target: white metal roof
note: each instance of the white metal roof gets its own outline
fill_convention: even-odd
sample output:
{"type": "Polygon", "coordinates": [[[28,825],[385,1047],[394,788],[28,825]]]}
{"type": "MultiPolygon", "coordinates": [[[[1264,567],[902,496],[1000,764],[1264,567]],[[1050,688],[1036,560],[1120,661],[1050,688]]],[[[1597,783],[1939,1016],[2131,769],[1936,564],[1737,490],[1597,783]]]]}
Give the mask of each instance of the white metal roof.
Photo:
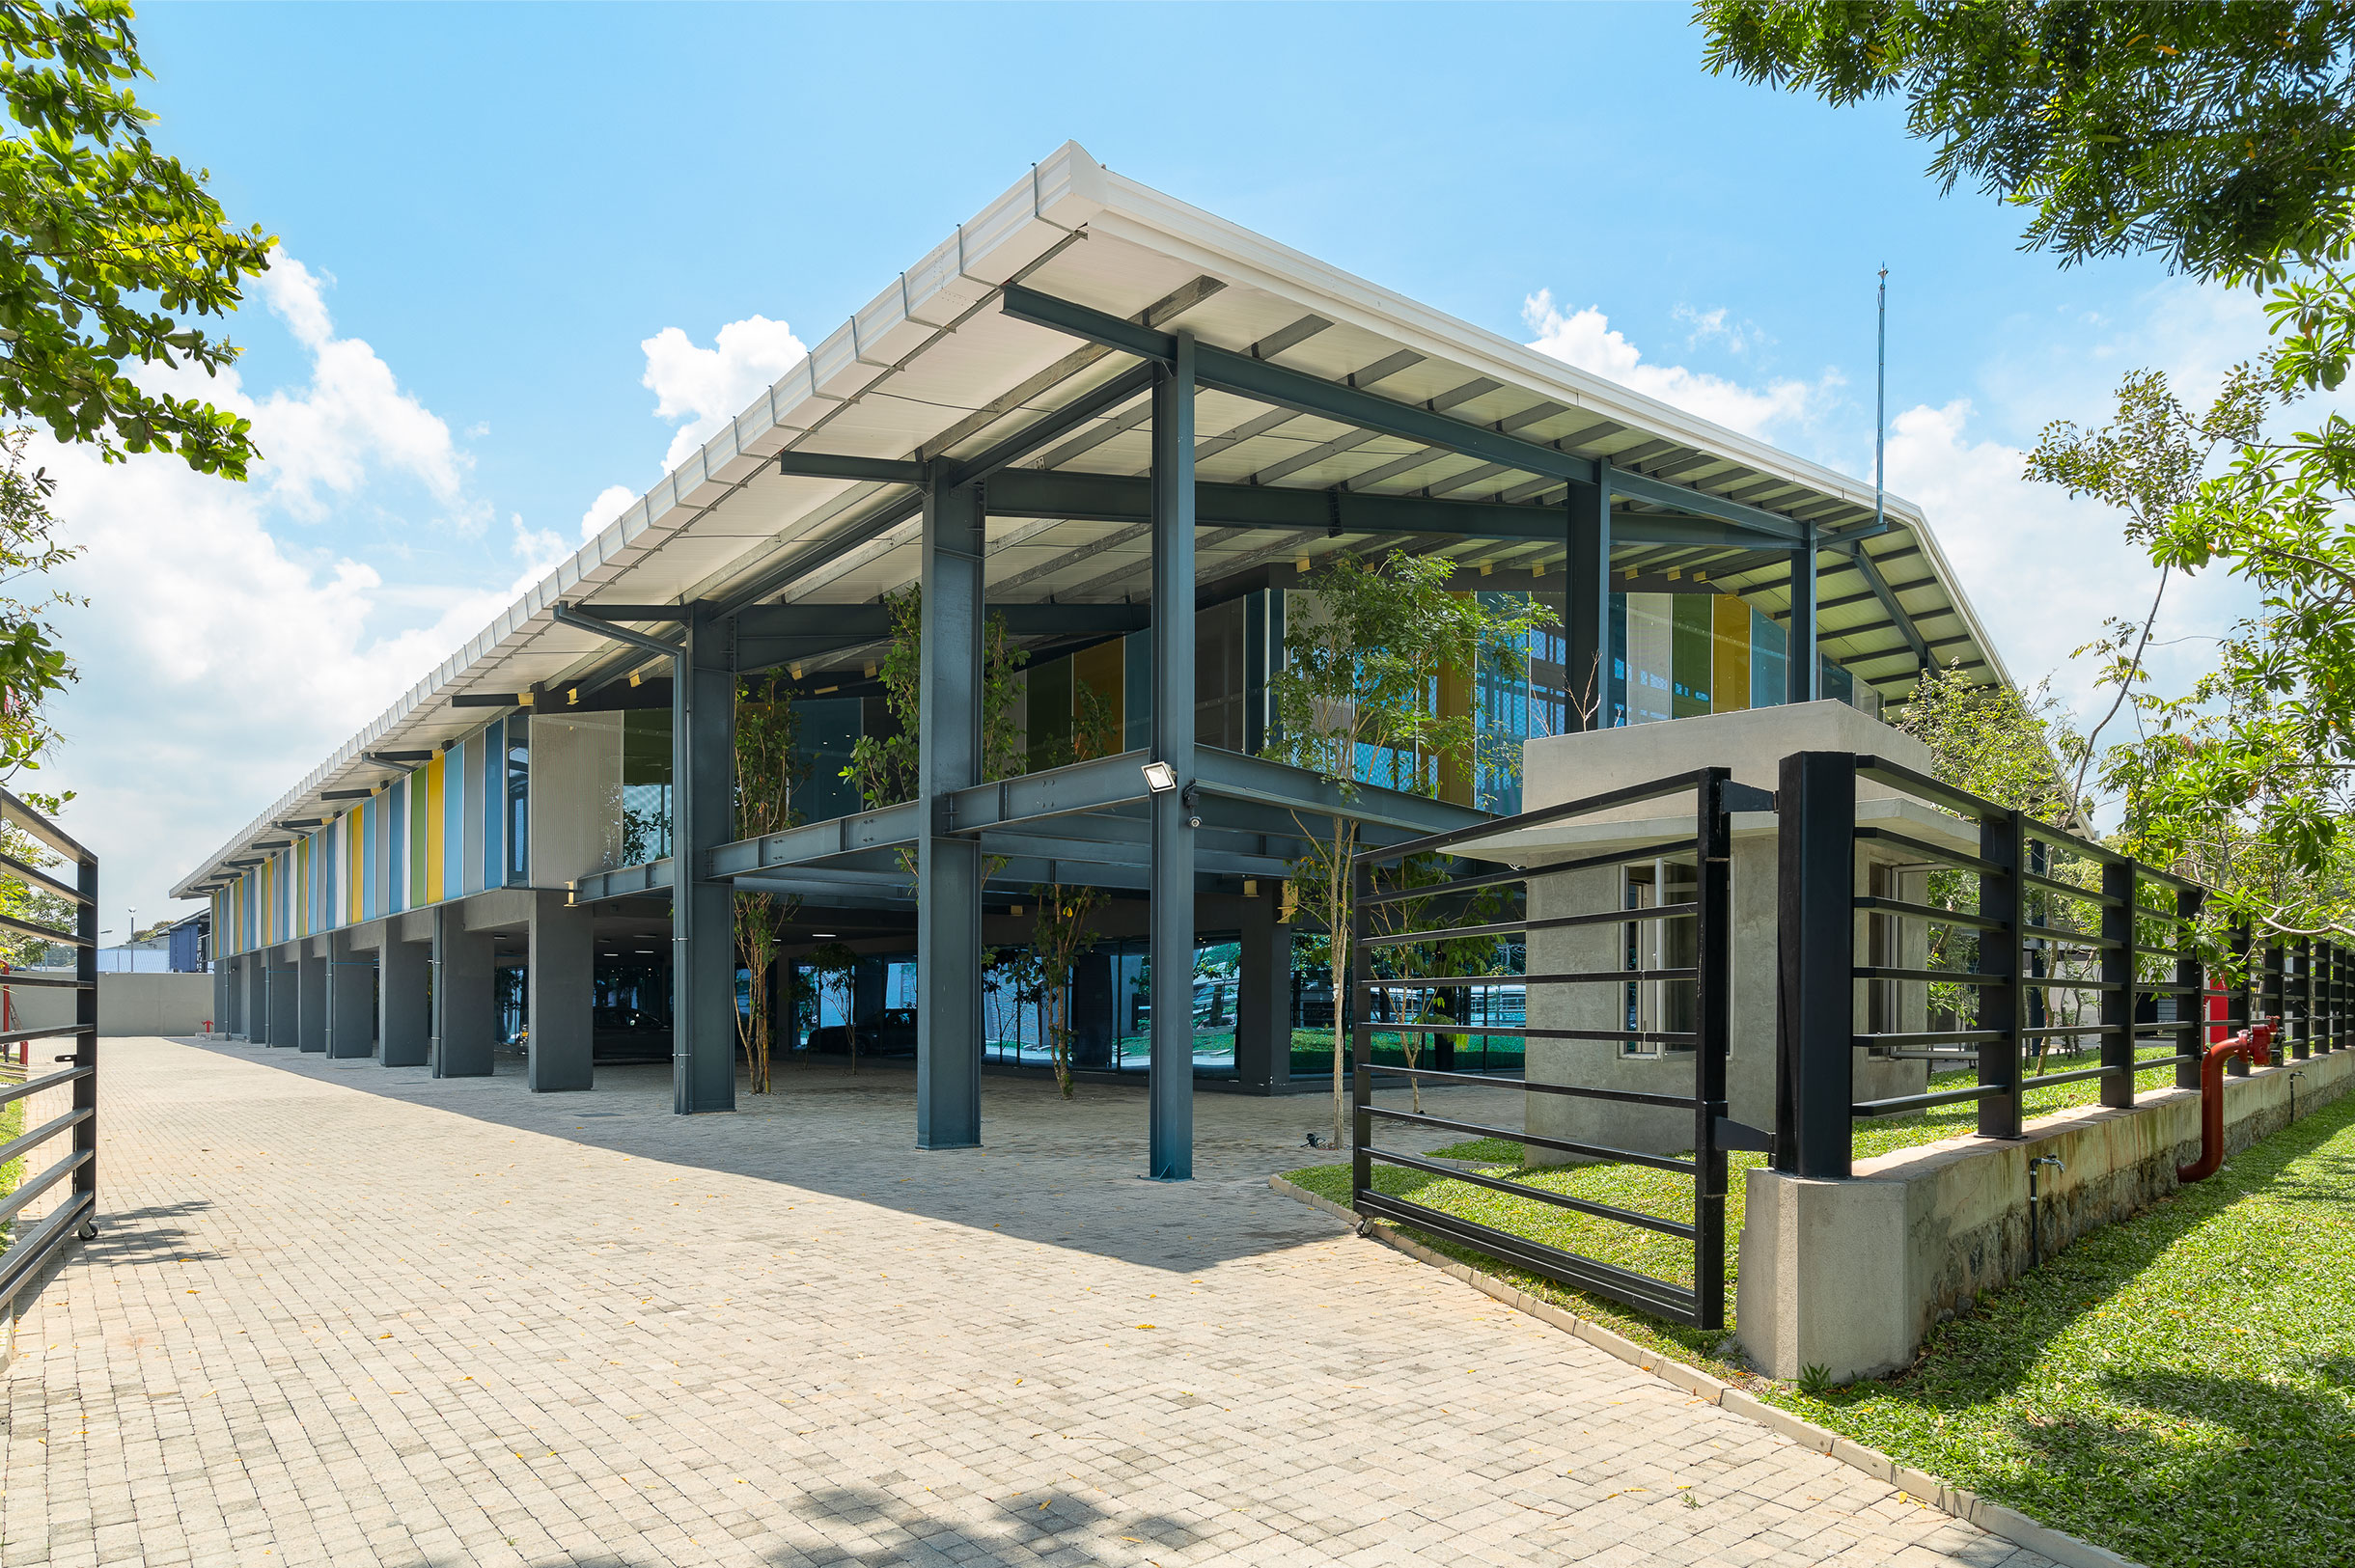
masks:
{"type": "MultiPolygon", "coordinates": [[[[738,417],[180,882],[174,894],[188,897],[281,820],[324,814],[319,792],[381,782],[365,752],[428,749],[478,728],[484,712],[451,705],[454,696],[559,687],[613,655],[613,643],[553,619],[557,602],[671,603],[722,597],[900,501],[904,486],[782,476],[774,459],[788,448],[892,460],[968,455],[1111,380],[1129,360],[992,308],[1010,281],[1157,327],[1176,321],[1202,341],[1412,401],[1832,529],[1870,517],[1872,487],[1421,305],[1113,173],[1069,142],[882,290],[738,417]]],[[[1560,484],[1207,389],[1198,402],[1198,479],[1297,489],[1529,500],[1560,484]]],[[[1144,598],[1150,541],[1134,524],[991,516],[988,575],[992,601],[1144,598]]],[[[1918,508],[1893,495],[1885,503],[1892,530],[1863,546],[1943,661],[1960,656],[2009,681],[1918,508]]],[[[1826,653],[1892,691],[1912,684],[1914,664],[1879,601],[1843,566],[1821,571],[1819,636],[1826,653]]],[[[884,531],[771,594],[776,602],[864,603],[917,577],[916,524],[884,531]]],[[[1787,557],[1702,547],[1639,547],[1621,554],[1647,573],[1679,565],[1773,610],[1787,602],[1787,557]]],[[[1116,406],[1021,466],[1133,476],[1149,466],[1142,409],[1116,406]]],[[[1203,528],[1197,546],[1201,578],[1363,542],[1356,536],[1203,528]]],[[[1528,566],[1548,557],[1540,541],[1433,541],[1465,562],[1528,566]]]]}

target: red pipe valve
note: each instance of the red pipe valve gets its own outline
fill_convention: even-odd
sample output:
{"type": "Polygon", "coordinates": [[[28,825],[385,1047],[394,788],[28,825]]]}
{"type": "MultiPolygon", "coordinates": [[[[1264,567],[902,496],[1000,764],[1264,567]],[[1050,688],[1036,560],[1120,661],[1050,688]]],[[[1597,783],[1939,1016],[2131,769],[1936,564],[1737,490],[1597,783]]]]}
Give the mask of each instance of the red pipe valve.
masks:
{"type": "Polygon", "coordinates": [[[2200,1157],[2191,1165],[2177,1168],[2178,1182],[2188,1183],[2206,1179],[2222,1167],[2224,1156],[2224,1079],[2226,1062],[2234,1056],[2246,1057],[2258,1066],[2270,1064],[2270,1044],[2279,1027],[2279,1020],[2269,1020],[2222,1041],[2207,1046],[2202,1059],[2202,1145],[2200,1157]]]}

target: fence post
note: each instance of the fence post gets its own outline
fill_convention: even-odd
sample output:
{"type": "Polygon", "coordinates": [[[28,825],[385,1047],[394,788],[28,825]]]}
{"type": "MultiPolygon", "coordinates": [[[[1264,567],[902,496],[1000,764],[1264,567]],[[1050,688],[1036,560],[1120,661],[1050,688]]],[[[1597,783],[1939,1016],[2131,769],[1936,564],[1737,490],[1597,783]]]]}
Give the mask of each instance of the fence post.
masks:
{"type": "Polygon", "coordinates": [[[72,1129],[75,1155],[88,1155],[71,1175],[73,1201],[95,1197],[97,1185],[97,998],[98,868],[95,856],[85,855],[77,864],[76,887],[82,898],[76,910],[75,928],[81,942],[76,954],[76,1026],[74,1066],[87,1071],[72,1084],[73,1110],[92,1113],[72,1129]]]}
{"type": "Polygon", "coordinates": [[[1336,1008],[1348,1008],[1344,1016],[1352,1021],[1351,1129],[1352,1208],[1358,1195],[1371,1187],[1371,1161],[1366,1151],[1371,1140],[1371,1044],[1372,1032],[1371,995],[1364,987],[1372,978],[1370,953],[1365,942],[1369,922],[1365,900],[1373,889],[1371,863],[1350,866],[1347,871],[1354,885],[1351,907],[1349,983],[1344,996],[1335,998],[1336,1008]]]}
{"type": "Polygon", "coordinates": [[[1980,857],[1993,868],[1980,874],[1980,915],[2002,924],[1980,934],[1974,972],[2003,977],[2001,983],[1978,986],[1977,1024],[1981,1032],[1995,1032],[1997,1038],[1978,1043],[1978,1076],[1981,1086],[1993,1090],[1977,1101],[1977,1133],[1985,1137],[2015,1139],[2020,1136],[2022,1031],[2026,1012],[2024,985],[2026,897],[2021,878],[2027,841],[2023,814],[2015,811],[2001,816],[1981,816],[1980,857]]]}
{"type": "MultiPolygon", "coordinates": [[[[2247,1032],[2251,1023],[2253,990],[2262,992],[2262,955],[2252,961],[2253,937],[2246,922],[2236,922],[2232,929],[2230,950],[2237,977],[2230,987],[2227,1007],[2226,1030],[2228,1037],[2247,1032]]],[[[2249,1068],[2246,1057],[2233,1057],[2227,1060],[2225,1071],[2230,1076],[2248,1076],[2249,1068]]]]}
{"type": "Polygon", "coordinates": [[[2100,1063],[2111,1074],[2100,1080],[2099,1103],[2105,1107],[2130,1109],[2135,1103],[2137,1081],[2135,1076],[2138,965],[2135,952],[2140,880],[2136,864],[2129,860],[2104,862],[2102,868],[2102,892],[2108,901],[2101,907],[2101,979],[2115,988],[2101,992],[2100,1063]]]}
{"type": "Polygon", "coordinates": [[[1699,1168],[1695,1205],[1695,1292],[1701,1327],[1723,1326],[1725,1282],[1724,1215],[1728,1177],[1728,1158],[1717,1138],[1716,1121],[1727,1113],[1727,1065],[1730,1032],[1730,895],[1731,830],[1723,794],[1731,771],[1708,767],[1697,786],[1696,880],[1695,1081],[1696,1119],[1694,1147],[1699,1168]]]}
{"type": "Polygon", "coordinates": [[[1855,754],[1804,751],[1782,758],[1776,800],[1778,822],[1778,975],[1775,1169],[1802,1177],[1845,1177],[1850,1174],[1852,1141],[1855,961],[1855,754]]]}
{"type": "Polygon", "coordinates": [[[2315,979],[2313,964],[2318,944],[2314,938],[2303,937],[2297,942],[2298,963],[2298,1023],[2294,1044],[2294,1055],[2297,1059],[2308,1059],[2312,1057],[2316,1025],[2316,1005],[2315,979]]]}
{"type": "Polygon", "coordinates": [[[2323,943],[2325,954],[2324,981],[2326,990],[2328,1016],[2328,1025],[2321,1048],[2327,1053],[2339,1050],[2343,1028],[2342,953],[2340,944],[2327,939],[2323,943]]]}
{"type": "Polygon", "coordinates": [[[2202,1086],[2200,1061],[2207,1045],[2208,1000],[2206,968],[2197,955],[2196,931],[2204,904],[2206,890],[2195,887],[2176,891],[2176,925],[2169,945],[2177,954],[2175,979],[2178,989],[2178,1023],[2184,1019],[2186,1005],[2194,1027],[2175,1030],[2176,1057],[2190,1059],[2175,1062],[2175,1087],[2196,1090],[2202,1086]]]}

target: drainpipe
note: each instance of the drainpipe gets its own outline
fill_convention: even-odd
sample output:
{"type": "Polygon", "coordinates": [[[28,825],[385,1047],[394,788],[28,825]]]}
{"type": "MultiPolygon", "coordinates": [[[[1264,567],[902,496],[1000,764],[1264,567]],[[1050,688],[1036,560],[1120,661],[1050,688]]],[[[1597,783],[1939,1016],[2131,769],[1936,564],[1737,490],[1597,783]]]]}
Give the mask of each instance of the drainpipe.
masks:
{"type": "Polygon", "coordinates": [[[2274,1018],[2205,1048],[2202,1062],[2202,1152],[2192,1165],[2177,1168],[2178,1182],[2189,1183],[2206,1179],[2222,1167],[2224,1155],[2224,1071],[2228,1059],[2236,1057],[2249,1059],[2257,1065],[2269,1065],[2269,1047],[2281,1021],[2274,1018]]]}

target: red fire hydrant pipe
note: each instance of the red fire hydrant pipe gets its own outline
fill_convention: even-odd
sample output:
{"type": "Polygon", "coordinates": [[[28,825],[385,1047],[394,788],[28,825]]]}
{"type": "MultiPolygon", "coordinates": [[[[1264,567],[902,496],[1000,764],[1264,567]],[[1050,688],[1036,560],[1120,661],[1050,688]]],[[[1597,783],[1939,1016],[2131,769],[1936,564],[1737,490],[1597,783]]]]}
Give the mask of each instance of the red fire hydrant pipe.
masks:
{"type": "Polygon", "coordinates": [[[2268,1021],[2205,1048],[2202,1063],[2202,1150],[2194,1164],[2177,1168],[2178,1182],[2189,1183],[2206,1179],[2220,1169],[2224,1157],[2224,1076],[2227,1059],[2234,1056],[2248,1056],[2257,1066],[2269,1065],[2269,1046],[2278,1027],[2278,1021],[2268,1021]]]}

